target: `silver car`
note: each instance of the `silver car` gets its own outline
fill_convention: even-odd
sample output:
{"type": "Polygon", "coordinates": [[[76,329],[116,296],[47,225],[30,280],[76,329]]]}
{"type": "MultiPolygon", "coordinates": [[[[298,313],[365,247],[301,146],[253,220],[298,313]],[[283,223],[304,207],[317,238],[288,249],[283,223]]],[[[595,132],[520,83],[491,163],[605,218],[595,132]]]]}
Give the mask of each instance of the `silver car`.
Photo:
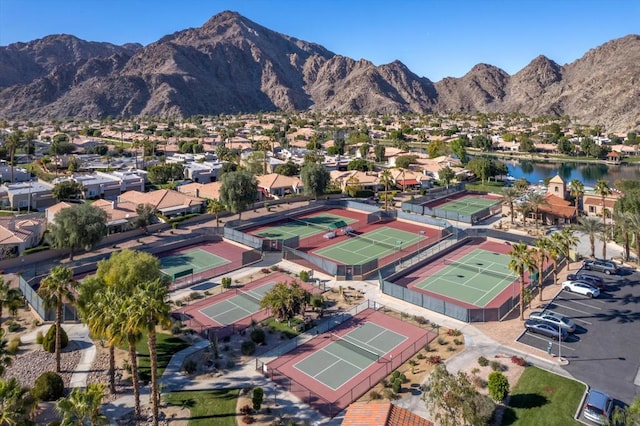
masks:
{"type": "Polygon", "coordinates": [[[535,311],[530,313],[529,318],[534,320],[545,321],[556,325],[560,327],[565,329],[567,332],[571,333],[575,332],[575,323],[570,319],[564,316],[553,311],[547,310],[542,311],[535,311]]]}

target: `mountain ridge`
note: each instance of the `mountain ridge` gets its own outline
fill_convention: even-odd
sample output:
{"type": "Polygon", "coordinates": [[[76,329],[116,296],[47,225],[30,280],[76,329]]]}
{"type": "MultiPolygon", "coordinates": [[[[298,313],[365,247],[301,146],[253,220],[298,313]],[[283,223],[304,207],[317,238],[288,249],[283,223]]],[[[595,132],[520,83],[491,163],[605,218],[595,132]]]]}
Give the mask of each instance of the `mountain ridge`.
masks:
{"type": "Polygon", "coordinates": [[[183,116],[282,110],[332,110],[342,112],[377,113],[520,112],[530,115],[567,115],[582,122],[603,125],[610,131],[628,131],[640,125],[640,36],[634,34],[613,40],[591,49],[580,58],[562,66],[541,54],[512,76],[491,64],[477,64],[461,78],[447,77],[435,83],[414,73],[399,60],[377,66],[365,59],[357,60],[333,53],[320,45],[273,31],[231,11],[225,11],[212,17],[200,27],[177,31],[145,46],[133,43],[117,46],[109,43],[85,41],[71,35],[51,35],[37,40],[0,47],[0,115],[9,118],[101,118],[107,116],[183,116]]]}

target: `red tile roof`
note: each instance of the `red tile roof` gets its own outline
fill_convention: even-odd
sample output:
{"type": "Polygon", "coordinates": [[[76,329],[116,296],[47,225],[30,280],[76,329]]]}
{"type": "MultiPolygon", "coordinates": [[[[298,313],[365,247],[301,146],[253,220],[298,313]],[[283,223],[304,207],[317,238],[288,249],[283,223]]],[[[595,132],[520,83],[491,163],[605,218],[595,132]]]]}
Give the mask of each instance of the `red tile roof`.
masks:
{"type": "Polygon", "coordinates": [[[381,403],[357,403],[351,404],[348,408],[341,426],[433,426],[433,423],[401,407],[388,403],[379,402],[381,403]]]}

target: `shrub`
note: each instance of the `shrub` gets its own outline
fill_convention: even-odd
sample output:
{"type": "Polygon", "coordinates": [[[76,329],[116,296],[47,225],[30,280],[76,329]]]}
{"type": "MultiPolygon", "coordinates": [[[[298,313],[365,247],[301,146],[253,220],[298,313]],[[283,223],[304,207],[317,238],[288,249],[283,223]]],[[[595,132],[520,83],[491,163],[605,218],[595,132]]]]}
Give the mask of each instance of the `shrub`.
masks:
{"type": "Polygon", "coordinates": [[[228,369],[233,369],[235,367],[235,363],[232,359],[228,359],[230,360],[227,360],[226,367],[228,369]]]}
{"type": "MultiPolygon", "coordinates": [[[[42,346],[44,350],[50,353],[55,353],[55,341],[56,329],[55,325],[52,325],[47,332],[44,337],[42,342],[42,346]]],[[[65,348],[68,344],[68,338],[67,334],[63,328],[61,328],[61,334],[60,338],[61,342],[61,348],[65,348]]]]}
{"type": "Polygon", "coordinates": [[[527,363],[523,357],[515,356],[515,355],[511,357],[511,362],[519,366],[525,367],[527,363]]]}
{"type": "Polygon", "coordinates": [[[414,321],[418,324],[423,325],[427,325],[429,324],[429,320],[428,320],[424,317],[415,315],[413,318],[414,321]]]}
{"type": "Polygon", "coordinates": [[[425,358],[425,354],[424,356],[421,352],[417,354],[416,357],[419,360],[421,360],[425,358]]]}
{"type": "Polygon", "coordinates": [[[189,294],[190,299],[195,300],[201,299],[204,297],[200,292],[194,291],[189,294]]]}
{"type": "Polygon", "coordinates": [[[391,375],[392,381],[393,381],[399,377],[400,376],[400,372],[396,370],[394,371],[393,371],[391,375]]]}
{"type": "Polygon", "coordinates": [[[254,342],[249,340],[247,341],[243,341],[241,345],[241,352],[242,354],[247,356],[251,355],[255,352],[256,346],[254,342]]]}
{"type": "Polygon", "coordinates": [[[276,272],[274,271],[278,271],[278,266],[276,265],[272,265],[270,268],[270,270],[276,272]]]}
{"type": "Polygon", "coordinates": [[[402,383],[406,383],[408,381],[405,375],[406,374],[400,374],[398,378],[400,379],[402,383]]]}
{"type": "Polygon", "coordinates": [[[441,357],[438,355],[431,355],[433,356],[429,356],[428,359],[429,364],[433,365],[437,365],[441,363],[442,361],[441,357]]]}
{"type": "Polygon", "coordinates": [[[306,282],[309,280],[309,275],[308,271],[304,270],[300,272],[299,276],[301,281],[306,282]]]}
{"type": "Polygon", "coordinates": [[[34,397],[43,401],[55,401],[64,395],[64,384],[62,378],[54,372],[45,372],[37,378],[31,391],[34,397]]]}
{"type": "Polygon", "coordinates": [[[494,360],[490,362],[490,366],[493,371],[497,371],[498,372],[506,370],[505,366],[499,362],[494,360]]]}
{"type": "Polygon", "coordinates": [[[248,404],[246,404],[240,408],[240,413],[243,415],[249,415],[253,413],[253,408],[248,404]]]}
{"type": "Polygon", "coordinates": [[[464,342],[461,340],[456,338],[456,339],[453,340],[454,344],[458,346],[463,344],[464,342]]]}
{"type": "Polygon", "coordinates": [[[261,328],[253,328],[250,333],[250,337],[253,342],[257,344],[261,344],[265,342],[265,333],[263,329],[261,328]]]}
{"type": "Polygon", "coordinates": [[[396,378],[393,382],[392,387],[393,392],[396,394],[400,393],[402,385],[402,381],[400,378],[396,378]]]}
{"type": "Polygon", "coordinates": [[[488,386],[489,396],[495,401],[500,402],[504,400],[509,392],[509,383],[507,378],[502,372],[494,371],[489,374],[488,381],[488,386]]]}
{"type": "Polygon", "coordinates": [[[382,396],[378,391],[372,390],[371,392],[370,390],[369,396],[370,400],[378,400],[382,398],[382,396]]]}
{"type": "Polygon", "coordinates": [[[386,389],[385,389],[383,393],[385,398],[390,400],[394,400],[397,398],[397,394],[393,392],[393,390],[388,388],[386,389]]]}
{"type": "Polygon", "coordinates": [[[447,346],[447,351],[451,352],[455,351],[455,347],[451,346],[447,346]]]}
{"type": "Polygon", "coordinates": [[[478,363],[481,367],[485,367],[489,365],[489,363],[488,359],[483,356],[480,356],[477,361],[478,363]]]}
{"type": "Polygon", "coordinates": [[[250,424],[254,423],[255,419],[251,416],[249,415],[245,415],[244,417],[243,415],[242,422],[245,424],[250,424]]]}
{"type": "Polygon", "coordinates": [[[271,272],[272,271],[268,268],[262,268],[261,271],[261,273],[266,274],[270,274],[271,272]]]}
{"type": "Polygon", "coordinates": [[[437,343],[444,346],[445,344],[446,346],[447,342],[444,338],[440,337],[437,339],[437,343]]]}
{"type": "Polygon", "coordinates": [[[463,333],[460,330],[456,329],[450,329],[447,331],[447,335],[451,336],[455,336],[456,337],[461,335],[463,333]]]}
{"type": "Polygon", "coordinates": [[[221,280],[221,284],[224,289],[227,289],[231,287],[232,280],[231,277],[223,277],[221,280]]]}
{"type": "Polygon", "coordinates": [[[257,387],[253,389],[253,393],[252,398],[253,409],[257,411],[261,409],[260,408],[263,402],[264,396],[264,391],[261,387],[257,387]]]}
{"type": "Polygon", "coordinates": [[[19,348],[21,344],[21,341],[19,337],[15,336],[10,341],[7,347],[7,352],[11,355],[15,355],[18,351],[19,348]]]}
{"type": "Polygon", "coordinates": [[[487,383],[482,377],[475,375],[470,379],[475,387],[479,389],[483,389],[487,387],[487,383]]]}
{"type": "Polygon", "coordinates": [[[19,331],[21,327],[19,323],[15,321],[11,320],[7,321],[7,327],[9,332],[15,332],[19,331]]]}
{"type": "Polygon", "coordinates": [[[43,337],[42,331],[38,331],[36,335],[36,343],[38,344],[42,344],[44,336],[43,337]]]}

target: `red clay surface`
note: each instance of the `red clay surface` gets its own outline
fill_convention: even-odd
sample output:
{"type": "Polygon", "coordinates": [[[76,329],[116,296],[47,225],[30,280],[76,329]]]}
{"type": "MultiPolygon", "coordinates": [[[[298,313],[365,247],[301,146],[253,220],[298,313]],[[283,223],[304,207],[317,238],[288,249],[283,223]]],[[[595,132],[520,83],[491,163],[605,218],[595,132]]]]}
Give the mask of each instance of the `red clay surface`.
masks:
{"type": "Polygon", "coordinates": [[[296,281],[305,289],[313,294],[322,293],[322,290],[282,272],[274,272],[264,277],[241,286],[229,289],[219,294],[208,297],[174,311],[177,316],[181,317],[186,326],[200,333],[208,335],[213,332],[217,333],[219,338],[230,335],[237,331],[243,330],[251,325],[253,321],[258,322],[263,320],[272,316],[268,309],[263,309],[232,324],[224,326],[207,316],[201,313],[200,310],[236,296],[236,289],[240,289],[244,291],[250,290],[270,282],[283,282],[289,284],[296,281]]]}
{"type": "Polygon", "coordinates": [[[372,309],[367,309],[335,328],[332,332],[341,335],[346,334],[363,323],[370,322],[386,328],[408,338],[396,347],[382,359],[362,371],[348,381],[337,390],[332,389],[295,368],[294,365],[332,342],[329,334],[323,334],[313,339],[284,355],[267,364],[266,375],[295,394],[305,402],[326,415],[333,416],[364,394],[403,363],[414,355],[428,343],[436,337],[435,333],[410,324],[372,309]]]}
{"type": "Polygon", "coordinates": [[[447,197],[433,201],[429,201],[421,204],[430,208],[434,208],[443,205],[452,201],[457,200],[468,197],[473,198],[481,198],[495,200],[501,200],[501,197],[496,195],[492,194],[483,195],[465,192],[449,195],[447,197]]]}

